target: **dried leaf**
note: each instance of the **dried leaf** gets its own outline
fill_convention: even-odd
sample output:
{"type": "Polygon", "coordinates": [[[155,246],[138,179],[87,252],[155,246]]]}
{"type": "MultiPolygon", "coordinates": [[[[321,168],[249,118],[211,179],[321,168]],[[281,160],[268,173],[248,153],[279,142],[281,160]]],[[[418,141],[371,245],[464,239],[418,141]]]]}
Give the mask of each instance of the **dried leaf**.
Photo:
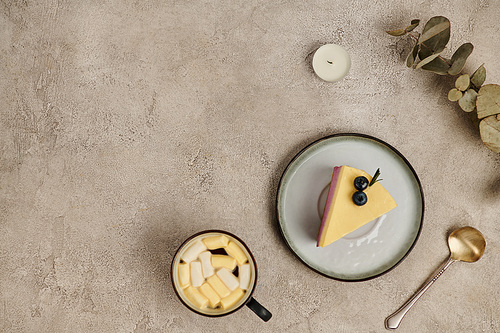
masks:
{"type": "Polygon", "coordinates": [[[475,90],[471,89],[468,89],[459,100],[458,102],[460,107],[466,112],[472,112],[476,107],[476,99],[478,94],[475,90]]]}
{"type": "Polygon", "coordinates": [[[418,53],[419,47],[418,43],[415,43],[415,45],[412,50],[412,51],[408,56],[406,62],[407,67],[412,67],[416,59],[418,53]]]}
{"type": "Polygon", "coordinates": [[[465,91],[469,88],[470,84],[470,78],[468,74],[464,74],[460,76],[459,76],[455,82],[455,86],[458,90],[465,91]]]}
{"type": "Polygon", "coordinates": [[[435,59],[440,56],[440,53],[436,53],[422,60],[416,65],[415,69],[416,69],[420,68],[429,63],[435,59]]]}
{"type": "Polygon", "coordinates": [[[449,60],[441,57],[439,57],[434,59],[434,60],[423,66],[422,65],[422,69],[430,71],[440,75],[447,75],[447,72],[450,67],[450,65],[445,61],[449,60]]]}
{"type": "Polygon", "coordinates": [[[500,115],[492,115],[482,120],[479,125],[480,132],[481,138],[484,144],[491,150],[496,153],[500,153],[500,115]]]}
{"type": "Polygon", "coordinates": [[[408,32],[404,29],[395,29],[397,30],[385,31],[389,34],[393,36],[402,36],[406,34],[408,32]]]}
{"type": "Polygon", "coordinates": [[[456,75],[460,73],[465,65],[467,59],[472,52],[473,50],[473,45],[470,43],[466,43],[464,44],[463,44],[456,50],[451,59],[452,64],[448,72],[451,75],[456,75]]]}
{"type": "Polygon", "coordinates": [[[478,118],[482,119],[488,116],[493,115],[500,114],[500,85],[492,84],[487,84],[489,85],[482,86],[478,93],[477,102],[477,108],[478,118]]]}
{"type": "Polygon", "coordinates": [[[481,65],[473,74],[470,79],[472,84],[478,89],[480,88],[485,81],[486,77],[486,70],[484,66],[485,65],[481,65]]]}
{"type": "Polygon", "coordinates": [[[423,32],[422,35],[419,40],[419,44],[421,44],[426,41],[445,31],[450,28],[450,23],[447,19],[447,21],[442,22],[435,25],[426,31],[423,32]]]}
{"type": "Polygon", "coordinates": [[[412,20],[410,25],[405,28],[406,32],[409,32],[413,30],[419,25],[420,21],[419,19],[416,19],[412,20]]]}
{"type": "Polygon", "coordinates": [[[448,94],[448,98],[449,100],[454,102],[460,100],[458,99],[462,98],[463,94],[461,91],[455,88],[454,88],[450,90],[448,94]]]}
{"type": "MultiPolygon", "coordinates": [[[[433,54],[437,52],[440,52],[444,49],[450,38],[450,23],[448,19],[441,16],[437,16],[430,19],[426,24],[423,31],[419,41],[424,41],[421,47],[419,53],[419,58],[424,59],[433,54]],[[441,28],[448,26],[437,34],[426,40],[423,40],[424,34],[427,34],[427,38],[432,34],[428,32],[435,27],[440,24],[441,24],[438,30],[443,29],[441,28]]],[[[436,27],[434,31],[435,33],[436,27]]]]}

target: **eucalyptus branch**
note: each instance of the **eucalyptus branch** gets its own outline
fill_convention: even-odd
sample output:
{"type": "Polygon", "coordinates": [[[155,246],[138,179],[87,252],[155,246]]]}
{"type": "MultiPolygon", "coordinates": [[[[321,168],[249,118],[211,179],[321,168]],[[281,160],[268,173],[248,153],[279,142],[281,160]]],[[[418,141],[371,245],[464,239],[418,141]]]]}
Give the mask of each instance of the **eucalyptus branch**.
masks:
{"type": "MultiPolygon", "coordinates": [[[[462,74],[455,80],[455,87],[449,91],[448,96],[449,101],[457,101],[461,109],[470,114],[473,121],[478,125],[482,141],[487,147],[496,153],[500,153],[500,85],[492,84],[483,85],[486,78],[486,69],[482,64],[472,75],[462,74]]],[[[431,18],[425,25],[422,34],[416,35],[411,33],[419,24],[420,20],[412,20],[410,25],[403,29],[387,31],[391,36],[401,36],[408,35],[415,40],[415,45],[407,59],[407,66],[416,69],[420,68],[442,75],[457,75],[461,73],[469,56],[472,52],[474,46],[470,43],[463,43],[453,54],[451,59],[447,59],[435,50],[444,50],[450,38],[450,23],[448,19],[442,16],[437,16],[431,18]]]]}
{"type": "MultiPolygon", "coordinates": [[[[439,55],[439,56],[436,57],[440,59],[444,62],[451,66],[452,65],[448,60],[444,58],[439,55]]],[[[414,39],[417,44],[419,39],[417,36],[416,36],[408,32],[408,35],[414,39]]],[[[419,44],[423,46],[431,52],[433,52],[434,51],[424,43],[419,44]]]]}

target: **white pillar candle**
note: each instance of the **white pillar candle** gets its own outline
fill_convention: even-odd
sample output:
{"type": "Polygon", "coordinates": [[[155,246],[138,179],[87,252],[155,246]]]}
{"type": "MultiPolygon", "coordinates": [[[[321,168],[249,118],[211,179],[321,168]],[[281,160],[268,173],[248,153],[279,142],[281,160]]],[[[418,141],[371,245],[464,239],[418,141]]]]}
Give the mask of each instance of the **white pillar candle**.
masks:
{"type": "Polygon", "coordinates": [[[346,76],[349,71],[351,64],[350,56],[344,48],[335,44],[327,44],[320,47],[314,54],[312,63],[315,73],[322,79],[329,82],[334,82],[340,80],[346,76]]]}

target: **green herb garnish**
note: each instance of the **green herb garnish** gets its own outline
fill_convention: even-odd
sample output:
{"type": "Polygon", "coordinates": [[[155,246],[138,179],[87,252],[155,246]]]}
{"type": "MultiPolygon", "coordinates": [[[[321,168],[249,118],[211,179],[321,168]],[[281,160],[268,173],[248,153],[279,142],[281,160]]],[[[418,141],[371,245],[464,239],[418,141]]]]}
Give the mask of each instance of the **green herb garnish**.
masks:
{"type": "Polygon", "coordinates": [[[378,179],[378,178],[380,175],[380,169],[378,168],[375,173],[372,179],[369,184],[369,187],[376,183],[377,182],[382,180],[384,179],[378,179]]]}

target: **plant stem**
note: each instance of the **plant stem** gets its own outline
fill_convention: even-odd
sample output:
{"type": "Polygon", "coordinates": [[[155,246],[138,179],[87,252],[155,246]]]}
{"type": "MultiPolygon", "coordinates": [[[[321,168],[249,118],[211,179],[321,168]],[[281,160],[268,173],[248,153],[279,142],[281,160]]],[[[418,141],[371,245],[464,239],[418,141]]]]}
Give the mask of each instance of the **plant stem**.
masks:
{"type": "Polygon", "coordinates": [[[368,186],[370,187],[378,181],[382,180],[383,179],[378,179],[378,178],[380,175],[380,168],[378,168],[375,173],[370,182],[368,186]]]}
{"type": "MultiPolygon", "coordinates": [[[[444,58],[439,55],[437,58],[441,59],[444,62],[450,66],[451,66],[451,63],[449,62],[444,58]]],[[[418,37],[417,37],[410,33],[407,34],[410,36],[418,43],[418,37]]],[[[433,50],[423,43],[421,43],[421,45],[428,49],[428,50],[432,52],[433,50]]]]}

